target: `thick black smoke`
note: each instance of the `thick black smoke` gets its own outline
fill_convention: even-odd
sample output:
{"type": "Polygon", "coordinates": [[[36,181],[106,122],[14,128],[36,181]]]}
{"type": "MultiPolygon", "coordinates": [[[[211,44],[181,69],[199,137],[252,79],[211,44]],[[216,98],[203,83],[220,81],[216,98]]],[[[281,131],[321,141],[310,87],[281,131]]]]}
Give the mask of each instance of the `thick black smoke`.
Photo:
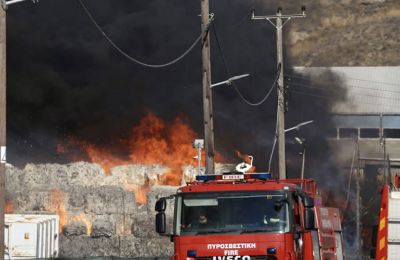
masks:
{"type": "MultiPolygon", "coordinates": [[[[201,53],[199,45],[178,64],[162,69],[148,69],[132,63],[113,49],[95,28],[83,11],[78,1],[53,0],[43,1],[34,6],[28,2],[11,7],[8,12],[8,96],[8,108],[7,112],[9,157],[10,163],[21,164],[28,162],[64,162],[69,160],[55,153],[56,146],[72,135],[92,143],[113,147],[112,141],[130,135],[130,129],[148,110],[168,121],[180,114],[185,114],[196,131],[202,136],[202,116],[201,53]]],[[[100,25],[121,48],[134,57],[149,63],[162,63],[176,57],[186,49],[200,33],[200,2],[176,0],[128,1],[90,0],[84,1],[100,25]]],[[[234,75],[250,73],[252,78],[240,80],[238,86],[243,95],[255,102],[262,98],[269,89],[276,75],[275,29],[265,21],[250,21],[250,12],[254,8],[259,15],[275,13],[278,3],[283,4],[284,10],[289,12],[300,12],[301,1],[279,1],[266,3],[262,1],[219,0],[211,2],[211,10],[215,15],[215,28],[229,68],[234,75]]],[[[214,103],[216,148],[228,158],[233,158],[235,149],[255,156],[255,162],[259,170],[266,170],[275,132],[276,106],[276,92],[262,106],[252,107],[243,102],[232,88],[222,86],[214,89],[214,103]]],[[[314,124],[306,127],[300,132],[288,133],[288,176],[296,177],[300,170],[301,159],[297,154],[299,147],[291,144],[294,134],[306,138],[308,145],[308,157],[306,170],[313,176],[318,176],[320,172],[336,171],[328,161],[330,151],[324,138],[331,125],[327,116],[330,106],[343,97],[336,80],[331,75],[320,82],[302,78],[302,84],[337,90],[323,93],[330,99],[318,97],[318,90],[301,87],[301,92],[313,95],[307,95],[291,92],[294,87],[288,89],[287,127],[309,120],[315,120],[314,124]]],[[[223,81],[228,77],[213,34],[212,39],[212,54],[213,82],[223,81]]],[[[275,156],[272,167],[276,173],[277,164],[275,156]]],[[[290,71],[288,62],[285,71],[290,71]]]]}
{"type": "MultiPolygon", "coordinates": [[[[7,105],[8,157],[10,163],[20,165],[30,162],[68,162],[69,158],[56,154],[56,146],[73,136],[94,144],[123,151],[125,147],[118,147],[113,141],[126,137],[131,133],[131,129],[148,110],[169,122],[179,114],[185,114],[201,138],[203,134],[202,121],[201,51],[199,45],[180,62],[173,66],[162,69],[148,69],[132,63],[115,51],[95,28],[83,11],[77,0],[43,0],[34,6],[29,1],[10,7],[7,13],[7,82],[7,105]]],[[[100,25],[119,46],[132,56],[149,63],[163,63],[181,54],[200,35],[200,0],[85,0],[87,5],[100,25]]],[[[214,25],[229,68],[233,75],[250,73],[252,77],[238,81],[238,87],[245,97],[254,102],[260,100],[268,91],[276,75],[276,60],[275,29],[266,21],[250,21],[250,12],[254,8],[259,15],[274,14],[278,5],[282,4],[284,12],[295,13],[299,12],[302,1],[271,1],[211,0],[211,10],[215,15],[214,25]]],[[[294,137],[306,138],[307,144],[306,177],[315,177],[325,189],[334,183],[338,185],[330,188],[338,194],[345,185],[335,164],[331,159],[326,137],[333,127],[328,115],[331,107],[345,96],[341,81],[334,75],[327,73],[313,80],[290,69],[290,61],[286,59],[285,68],[288,104],[286,119],[287,128],[309,120],[314,120],[313,124],[287,134],[287,168],[289,177],[300,177],[302,147],[293,142],[294,137]]],[[[276,106],[276,90],[262,106],[252,107],[242,101],[232,87],[221,86],[214,89],[214,104],[216,147],[225,157],[235,161],[234,150],[254,155],[257,168],[261,171],[266,170],[275,134],[276,106]]],[[[212,82],[218,82],[228,78],[215,38],[212,32],[212,82]]],[[[277,151],[272,162],[272,173],[277,173],[277,151]]],[[[302,23],[300,19],[290,22],[285,28],[287,33],[291,22],[302,23]]],[[[285,43],[289,40],[285,32],[285,43]]]]}

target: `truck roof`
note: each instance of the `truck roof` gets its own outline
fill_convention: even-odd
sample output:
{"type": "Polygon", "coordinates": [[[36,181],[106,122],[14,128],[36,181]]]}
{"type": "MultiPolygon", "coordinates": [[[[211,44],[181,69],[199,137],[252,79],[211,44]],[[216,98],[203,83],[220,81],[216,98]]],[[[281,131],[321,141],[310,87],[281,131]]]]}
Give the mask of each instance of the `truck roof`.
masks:
{"type": "MultiPolygon", "coordinates": [[[[292,190],[301,189],[305,192],[313,196],[316,192],[315,181],[312,179],[298,179],[274,180],[262,178],[252,178],[251,174],[244,174],[241,179],[222,179],[221,176],[224,176],[224,174],[221,175],[214,175],[219,176],[214,179],[203,178],[199,178],[203,181],[198,181],[188,182],[186,186],[180,188],[178,192],[210,192],[233,191],[239,191],[284,190],[292,190]]],[[[232,176],[237,176],[233,173],[225,174],[225,175],[232,176]]],[[[259,176],[262,174],[253,174],[253,176],[259,176]]]]}

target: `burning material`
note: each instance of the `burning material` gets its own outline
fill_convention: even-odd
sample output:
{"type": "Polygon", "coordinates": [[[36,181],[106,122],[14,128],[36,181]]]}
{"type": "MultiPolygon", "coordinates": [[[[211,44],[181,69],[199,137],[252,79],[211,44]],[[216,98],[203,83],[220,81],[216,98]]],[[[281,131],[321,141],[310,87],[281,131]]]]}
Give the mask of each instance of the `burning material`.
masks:
{"type": "Polygon", "coordinates": [[[6,214],[10,214],[14,212],[14,206],[11,200],[6,200],[5,205],[4,211],[6,214]]]}
{"type": "Polygon", "coordinates": [[[64,204],[64,193],[60,190],[53,190],[51,191],[50,192],[50,206],[49,210],[52,211],[56,212],[60,218],[60,232],[62,232],[64,227],[67,222],[67,213],[64,204]]]}
{"type": "Polygon", "coordinates": [[[58,152],[66,154],[73,160],[81,160],[84,158],[79,158],[74,154],[70,153],[71,149],[78,147],[83,150],[90,161],[101,165],[108,175],[110,175],[110,169],[116,166],[136,163],[145,164],[160,164],[168,167],[172,170],[168,172],[160,179],[160,184],[171,185],[179,185],[182,175],[181,167],[185,165],[194,165],[195,161],[193,159],[196,153],[191,144],[192,140],[196,137],[195,131],[191,129],[182,117],[178,117],[170,124],[168,124],[150,112],[140,120],[139,125],[133,127],[130,138],[116,141],[129,147],[128,152],[127,159],[116,155],[109,149],[90,144],[84,141],[71,138],[67,144],[58,146],[58,152]]]}
{"type": "Polygon", "coordinates": [[[90,236],[90,235],[92,232],[92,223],[86,215],[85,213],[80,213],[80,214],[75,216],[72,218],[72,222],[80,222],[84,224],[85,224],[86,228],[86,234],[90,236]]]}
{"type": "Polygon", "coordinates": [[[132,133],[132,138],[128,143],[130,147],[130,153],[129,157],[132,163],[161,164],[166,166],[172,170],[166,173],[160,180],[160,184],[179,186],[182,175],[182,166],[187,165],[194,165],[195,161],[193,159],[196,153],[191,144],[196,134],[184,121],[181,117],[176,118],[174,122],[169,125],[153,114],[149,113],[140,121],[139,125],[133,128],[132,133]]]}
{"type": "MultiPolygon", "coordinates": [[[[71,151],[78,149],[85,152],[85,157],[92,162],[100,164],[109,177],[113,172],[111,169],[117,166],[133,164],[156,164],[164,166],[169,169],[156,180],[156,182],[147,180],[143,185],[122,184],[122,188],[135,193],[137,202],[142,204],[146,203],[146,195],[151,185],[157,184],[177,186],[181,184],[182,176],[182,166],[193,165],[197,163],[194,159],[196,151],[192,146],[192,141],[196,138],[197,134],[185,121],[183,117],[178,117],[171,123],[167,123],[152,113],[149,113],[142,118],[137,126],[133,127],[129,138],[114,141],[120,145],[128,147],[128,154],[117,156],[111,149],[97,146],[75,138],[71,138],[68,143],[57,147],[58,152],[65,154],[72,160],[84,160],[71,151]]],[[[220,160],[223,157],[217,154],[215,159],[220,160]]]]}

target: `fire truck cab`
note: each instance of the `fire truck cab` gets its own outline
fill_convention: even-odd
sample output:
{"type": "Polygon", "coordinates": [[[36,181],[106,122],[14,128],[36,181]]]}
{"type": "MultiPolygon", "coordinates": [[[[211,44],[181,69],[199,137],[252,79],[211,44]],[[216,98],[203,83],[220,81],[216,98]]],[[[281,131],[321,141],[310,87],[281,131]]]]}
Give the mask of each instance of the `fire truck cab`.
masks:
{"type": "Polygon", "coordinates": [[[244,174],[240,173],[228,173],[220,175],[200,175],[196,177],[196,181],[190,182],[185,186],[178,189],[176,195],[159,199],[156,204],[156,231],[162,235],[169,235],[174,243],[174,254],[172,259],[230,260],[271,259],[343,259],[341,228],[339,213],[338,209],[321,207],[321,199],[316,194],[315,180],[292,179],[284,180],[271,180],[269,173],[244,174]],[[175,198],[173,232],[166,234],[166,205],[169,198],[175,198]]]}

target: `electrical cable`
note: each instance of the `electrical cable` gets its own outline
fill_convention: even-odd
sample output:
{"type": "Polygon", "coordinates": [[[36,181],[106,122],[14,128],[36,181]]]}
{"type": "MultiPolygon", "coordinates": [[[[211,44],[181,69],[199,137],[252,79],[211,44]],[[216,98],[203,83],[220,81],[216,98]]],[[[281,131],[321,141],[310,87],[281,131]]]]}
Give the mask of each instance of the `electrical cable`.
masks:
{"type": "MultiPolygon", "coordinates": [[[[361,96],[385,99],[397,101],[400,101],[400,99],[398,98],[389,97],[381,96],[366,94],[358,92],[353,92],[355,93],[350,93],[347,95],[355,97],[360,96],[361,96]]],[[[292,83],[287,85],[298,87],[301,87],[313,89],[318,90],[324,92],[328,92],[337,93],[337,91],[330,89],[323,89],[319,87],[315,87],[299,83],[292,83]]]]}
{"type": "MultiPolygon", "coordinates": [[[[275,78],[274,82],[271,87],[266,94],[260,101],[256,102],[252,102],[245,98],[238,88],[235,82],[233,81],[232,80],[232,84],[235,90],[241,99],[246,103],[251,106],[258,106],[264,103],[268,98],[272,92],[272,91],[277,84],[279,77],[281,69],[280,63],[277,70],[277,74],[275,78]]],[[[222,48],[221,43],[219,40],[216,30],[215,21],[212,25],[214,34],[217,44],[222,61],[224,66],[229,78],[233,77],[230,71],[230,70],[225,58],[222,48]]]]}
{"type": "MultiPolygon", "coordinates": [[[[298,91],[290,90],[290,93],[294,93],[302,95],[310,96],[323,99],[335,101],[337,102],[338,100],[335,98],[327,96],[321,95],[312,94],[298,91]]],[[[373,103],[361,101],[357,101],[357,103],[372,105],[377,105],[375,106],[383,105],[378,103],[373,103]]],[[[352,100],[354,100],[354,97],[352,97],[352,100]]],[[[348,99],[347,101],[349,101],[348,99]]]]}
{"type": "Polygon", "coordinates": [[[272,158],[273,158],[274,150],[275,148],[278,135],[278,122],[279,118],[278,116],[278,112],[277,110],[276,123],[275,132],[273,145],[272,148],[270,155],[268,167],[268,172],[271,172],[272,158]]]}
{"type": "MultiPolygon", "coordinates": [[[[384,92],[395,93],[400,94],[400,91],[398,91],[383,89],[378,88],[364,87],[350,84],[346,84],[344,85],[356,88],[366,89],[380,91],[384,92]]],[[[284,76],[294,78],[308,80],[306,77],[303,77],[289,74],[285,74],[284,76]]],[[[400,85],[398,84],[381,83],[381,84],[385,84],[395,86],[400,88],[400,85]]],[[[356,79],[360,81],[365,81],[369,82],[374,83],[374,81],[370,81],[366,80],[356,79]]],[[[351,79],[353,78],[345,77],[351,79]]]]}
{"type": "Polygon", "coordinates": [[[228,31],[230,31],[236,29],[240,27],[244,24],[244,22],[250,18],[251,18],[251,16],[252,12],[250,12],[248,13],[238,20],[239,21],[231,25],[228,29],[228,31]]]}
{"type": "MultiPolygon", "coordinates": [[[[400,99],[399,98],[380,96],[375,95],[360,93],[361,92],[356,92],[354,93],[349,93],[349,95],[354,97],[361,96],[376,98],[385,99],[389,100],[400,101],[400,99]]],[[[336,93],[336,91],[331,89],[324,89],[317,87],[310,86],[305,84],[294,82],[290,83],[292,84],[287,84],[289,85],[297,87],[302,87],[324,91],[329,92],[336,93]]]]}
{"type": "MultiPolygon", "coordinates": [[[[365,79],[356,78],[340,74],[340,77],[352,80],[358,81],[362,81],[367,82],[380,84],[392,86],[400,87],[400,85],[395,83],[387,82],[377,81],[365,79]]],[[[300,76],[291,75],[294,77],[299,77],[300,79],[300,76]]],[[[296,71],[292,69],[292,70],[295,74],[297,71],[296,71]]],[[[333,73],[335,73],[334,71],[333,73]]]]}
{"type": "Polygon", "coordinates": [[[356,139],[355,144],[353,154],[351,166],[348,180],[347,189],[346,197],[345,208],[347,209],[349,201],[350,193],[351,183],[353,172],[354,163],[357,150],[358,150],[358,143],[356,139]]]}
{"type": "MultiPolygon", "coordinates": [[[[109,43],[110,45],[122,55],[131,61],[142,66],[152,68],[161,68],[166,67],[172,65],[176,63],[182,59],[189,53],[191,52],[196,45],[200,42],[203,37],[203,34],[199,34],[201,35],[192,43],[188,49],[179,56],[176,58],[170,61],[163,64],[148,64],[138,60],[134,58],[121,49],[104,31],[99,25],[94,18],[82,0],[78,0],[79,2],[86,14],[97,29],[109,43]]],[[[212,23],[212,19],[208,25],[205,35],[208,35],[210,24],[212,23]]],[[[204,39],[203,46],[205,41],[204,39]]]]}

